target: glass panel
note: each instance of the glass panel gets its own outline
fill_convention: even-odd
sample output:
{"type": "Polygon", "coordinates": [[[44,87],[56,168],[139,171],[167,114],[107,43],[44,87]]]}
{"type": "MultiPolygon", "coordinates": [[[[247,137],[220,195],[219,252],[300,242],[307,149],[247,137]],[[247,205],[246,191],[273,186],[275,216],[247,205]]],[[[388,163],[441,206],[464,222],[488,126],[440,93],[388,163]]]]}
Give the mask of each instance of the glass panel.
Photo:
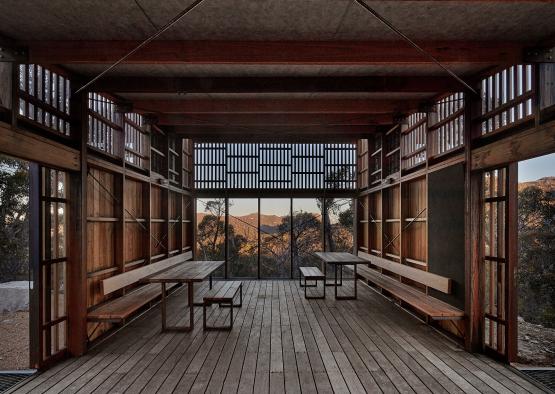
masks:
{"type": "Polygon", "coordinates": [[[258,199],[229,199],[229,208],[227,235],[228,243],[228,251],[229,277],[245,277],[256,278],[258,275],[258,199]]]}
{"type": "MultiPolygon", "coordinates": [[[[324,224],[325,222],[325,239],[326,251],[339,252],[353,252],[353,222],[354,218],[353,205],[353,200],[349,198],[337,199],[325,199],[324,224]]],[[[320,199],[320,207],[322,204],[324,199],[320,199]]]]}
{"type": "Polygon", "coordinates": [[[51,282],[50,286],[51,300],[51,320],[55,320],[66,315],[66,305],[65,288],[66,262],[61,262],[63,263],[52,264],[50,278],[51,282]]]}
{"type": "MultiPolygon", "coordinates": [[[[197,205],[196,220],[197,218],[196,257],[197,260],[225,260],[225,202],[225,198],[218,198],[209,200],[197,199],[197,205]]],[[[220,268],[214,275],[220,277],[224,277],[224,269],[220,268]]]]}
{"type": "Polygon", "coordinates": [[[261,239],[260,262],[260,276],[264,278],[289,278],[291,273],[290,223],[291,219],[290,211],[291,207],[291,199],[260,199],[260,235],[261,239]]]}
{"type": "Polygon", "coordinates": [[[310,266],[323,267],[321,261],[313,253],[323,250],[322,241],[322,232],[321,211],[317,199],[293,199],[293,237],[292,241],[293,255],[293,275],[298,278],[298,266],[310,266]]]}

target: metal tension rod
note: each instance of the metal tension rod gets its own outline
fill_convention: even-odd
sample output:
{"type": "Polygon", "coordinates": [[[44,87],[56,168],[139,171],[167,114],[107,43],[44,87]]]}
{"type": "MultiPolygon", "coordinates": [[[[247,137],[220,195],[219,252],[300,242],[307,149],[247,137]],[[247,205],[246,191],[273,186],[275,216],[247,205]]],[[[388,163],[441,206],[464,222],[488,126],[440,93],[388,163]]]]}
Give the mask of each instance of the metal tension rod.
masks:
{"type": "Polygon", "coordinates": [[[393,24],[379,14],[372,8],[362,0],[353,0],[362,7],[377,19],[383,24],[387,26],[388,28],[407,42],[414,48],[426,57],[431,60],[444,70],[451,76],[468,89],[476,95],[479,93],[455,73],[445,66],[434,56],[426,51],[411,39],[394,26],[393,24]]]}
{"type": "MultiPolygon", "coordinates": [[[[91,176],[91,177],[101,188],[103,190],[117,203],[122,205],[123,206],[123,203],[109,190],[92,174],[89,169],[87,176],[91,176]]],[[[124,207],[123,207],[124,211],[129,214],[132,219],[145,231],[148,232],[148,230],[145,225],[142,224],[139,220],[134,214],[124,207]]],[[[153,235],[151,234],[150,233],[150,237],[160,244],[164,249],[166,249],[159,239],[153,235]]]]}
{"type": "Polygon", "coordinates": [[[87,88],[117,66],[133,55],[137,52],[142,48],[161,35],[178,22],[187,14],[205,0],[196,0],[187,7],[166,24],[149,37],[143,41],[130,51],[95,77],[78,89],[77,89],[75,93],[78,93],[82,91],[87,88]]]}
{"type": "MultiPolygon", "coordinates": [[[[380,228],[381,226],[383,236],[386,238],[386,241],[389,241],[389,237],[385,231],[384,230],[382,220],[379,221],[374,218],[369,209],[368,210],[368,214],[370,218],[370,220],[374,223],[379,223],[380,228]]],[[[363,203],[359,201],[359,203],[363,208],[367,208],[366,207],[363,203]]],[[[399,251],[394,243],[393,246],[398,253],[399,251]]],[[[382,256],[385,252],[385,248],[382,248],[382,256]]],[[[390,245],[395,239],[393,239],[390,243],[386,245],[386,247],[390,245]]]]}
{"type": "Polygon", "coordinates": [[[405,226],[384,248],[384,250],[398,238],[401,234],[404,231],[418,219],[422,213],[426,211],[427,209],[428,208],[424,208],[405,226]]]}

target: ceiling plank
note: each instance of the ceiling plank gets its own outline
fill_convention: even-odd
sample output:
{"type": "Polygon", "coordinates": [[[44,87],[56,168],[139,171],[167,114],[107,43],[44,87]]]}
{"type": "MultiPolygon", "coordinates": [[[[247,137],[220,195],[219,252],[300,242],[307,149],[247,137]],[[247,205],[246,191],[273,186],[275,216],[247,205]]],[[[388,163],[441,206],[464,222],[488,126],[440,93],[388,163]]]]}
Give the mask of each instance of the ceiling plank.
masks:
{"type": "MultiPolygon", "coordinates": [[[[231,41],[153,41],[124,62],[130,64],[261,64],[352,65],[373,65],[434,64],[429,58],[423,56],[402,41],[231,41]]],[[[29,61],[33,63],[54,64],[91,64],[113,63],[138,45],[139,41],[79,41],[29,41],[23,44],[29,47],[29,61]]],[[[443,63],[452,64],[466,64],[470,63],[487,64],[515,64],[522,58],[522,44],[507,41],[499,42],[455,41],[418,42],[423,49],[443,63]]]]}
{"type": "Polygon", "coordinates": [[[292,114],[260,113],[258,114],[197,114],[193,115],[175,114],[162,114],[157,117],[157,124],[161,126],[171,125],[192,126],[258,126],[262,127],[269,126],[338,126],[342,125],[349,126],[382,125],[389,125],[393,123],[393,116],[389,114],[376,114],[372,115],[360,114],[330,114],[314,113],[292,114]]]}
{"type": "Polygon", "coordinates": [[[172,100],[133,100],[133,107],[135,111],[142,113],[156,113],[207,114],[218,113],[222,114],[229,113],[320,113],[337,114],[341,113],[356,114],[378,114],[404,112],[418,108],[419,100],[408,100],[404,101],[392,100],[346,99],[278,99],[248,98],[250,99],[194,99],[172,100]]]}
{"type": "Polygon", "coordinates": [[[149,77],[133,77],[120,76],[102,78],[92,85],[91,89],[99,92],[126,93],[265,93],[333,92],[337,93],[346,92],[396,92],[411,93],[424,92],[429,93],[451,91],[458,91],[462,88],[459,82],[448,76],[382,76],[360,77],[246,77],[232,78],[228,77],[210,78],[149,77]]]}

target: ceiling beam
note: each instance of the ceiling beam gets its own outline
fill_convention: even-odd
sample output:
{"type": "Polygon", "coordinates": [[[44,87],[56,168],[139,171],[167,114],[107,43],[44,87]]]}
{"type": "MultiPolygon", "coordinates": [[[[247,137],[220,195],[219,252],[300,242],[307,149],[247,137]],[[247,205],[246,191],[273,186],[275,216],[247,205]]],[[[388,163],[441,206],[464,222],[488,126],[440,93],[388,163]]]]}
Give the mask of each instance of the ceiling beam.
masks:
{"type": "MultiPolygon", "coordinates": [[[[234,64],[339,65],[375,65],[434,64],[429,58],[423,56],[403,41],[230,41],[153,41],[124,62],[130,64],[234,64]]],[[[29,61],[33,63],[54,64],[112,64],[138,45],[139,41],[76,41],[31,41],[24,43],[29,49],[29,61]]],[[[522,59],[522,45],[507,41],[500,42],[454,41],[417,42],[423,49],[443,63],[452,64],[462,63],[493,64],[514,64],[522,59]]]]}
{"type": "Polygon", "coordinates": [[[337,114],[341,113],[354,114],[378,114],[404,112],[418,108],[419,101],[413,100],[400,101],[396,100],[339,99],[276,99],[250,98],[248,99],[194,99],[172,100],[133,100],[133,107],[135,111],[142,113],[179,113],[183,114],[240,113],[248,114],[263,113],[312,113],[337,114]]]}
{"type": "Polygon", "coordinates": [[[227,77],[207,78],[145,77],[133,77],[119,76],[102,78],[92,85],[91,89],[98,92],[127,93],[251,93],[287,93],[310,92],[402,92],[406,93],[459,91],[461,87],[460,83],[451,77],[447,76],[382,76],[360,77],[248,77],[231,78],[227,77]]]}
{"type": "Polygon", "coordinates": [[[389,114],[377,114],[373,115],[359,114],[330,114],[314,113],[292,114],[260,113],[258,114],[197,114],[193,115],[175,114],[162,114],[158,116],[156,124],[162,126],[172,125],[191,126],[227,126],[231,127],[238,126],[255,126],[259,127],[276,126],[297,126],[301,127],[310,126],[355,126],[378,125],[388,125],[393,123],[393,116],[389,114]]]}
{"type": "Polygon", "coordinates": [[[262,126],[258,127],[220,126],[166,126],[164,130],[184,137],[207,141],[227,141],[232,142],[293,141],[353,141],[360,138],[366,137],[370,134],[374,133],[379,129],[375,126],[262,126]]]}

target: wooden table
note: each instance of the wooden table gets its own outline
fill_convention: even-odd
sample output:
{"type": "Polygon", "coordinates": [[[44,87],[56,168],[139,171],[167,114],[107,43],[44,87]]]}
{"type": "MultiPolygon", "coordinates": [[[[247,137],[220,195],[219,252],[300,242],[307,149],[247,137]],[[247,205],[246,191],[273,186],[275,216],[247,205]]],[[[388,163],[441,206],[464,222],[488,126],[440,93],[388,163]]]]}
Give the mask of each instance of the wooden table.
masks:
{"type": "Polygon", "coordinates": [[[223,261],[189,261],[162,272],[155,274],[144,279],[145,282],[152,283],[160,283],[162,295],[161,305],[162,317],[162,331],[182,331],[186,332],[191,331],[194,327],[194,283],[203,281],[208,277],[210,282],[210,288],[212,288],[212,274],[225,263],[223,261]],[[189,326],[176,326],[168,327],[166,321],[166,283],[187,283],[187,292],[190,320],[189,326]]]}
{"type": "Polygon", "coordinates": [[[333,284],[335,291],[335,296],[336,300],[352,300],[357,299],[357,264],[367,264],[369,262],[353,254],[345,252],[316,252],[315,255],[324,261],[325,267],[329,264],[333,264],[335,269],[335,276],[333,284]],[[337,291],[338,285],[339,285],[337,280],[338,266],[341,268],[341,276],[344,265],[354,265],[354,296],[338,296],[337,291]]]}

